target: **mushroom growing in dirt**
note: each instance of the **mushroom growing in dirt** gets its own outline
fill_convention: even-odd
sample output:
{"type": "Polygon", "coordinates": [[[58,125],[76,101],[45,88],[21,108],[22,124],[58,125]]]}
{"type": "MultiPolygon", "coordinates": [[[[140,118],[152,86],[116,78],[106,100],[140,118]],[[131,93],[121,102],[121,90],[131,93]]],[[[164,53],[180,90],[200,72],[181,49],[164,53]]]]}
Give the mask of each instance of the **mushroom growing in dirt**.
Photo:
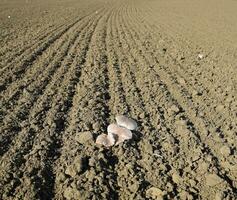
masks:
{"type": "Polygon", "coordinates": [[[132,134],[131,130],[135,130],[137,128],[137,124],[134,120],[122,115],[118,115],[117,117],[116,115],[116,120],[117,124],[110,124],[107,128],[108,135],[104,134],[99,135],[96,140],[96,144],[105,145],[103,146],[109,147],[115,145],[113,144],[117,145],[123,142],[132,138],[132,134]]]}
{"type": "Polygon", "coordinates": [[[98,136],[96,140],[96,144],[105,145],[103,146],[109,147],[113,145],[114,145],[115,141],[114,137],[110,135],[102,134],[98,136]]]}
{"type": "Polygon", "coordinates": [[[116,121],[118,125],[126,128],[130,130],[135,130],[137,128],[137,124],[134,120],[122,115],[118,115],[117,117],[116,115],[116,121]]]}
{"type": "Polygon", "coordinates": [[[128,140],[132,138],[132,132],[126,128],[124,127],[122,127],[116,124],[110,124],[107,129],[108,133],[111,135],[113,135],[116,141],[115,145],[116,144],[117,145],[121,143],[126,140],[128,140]]]}

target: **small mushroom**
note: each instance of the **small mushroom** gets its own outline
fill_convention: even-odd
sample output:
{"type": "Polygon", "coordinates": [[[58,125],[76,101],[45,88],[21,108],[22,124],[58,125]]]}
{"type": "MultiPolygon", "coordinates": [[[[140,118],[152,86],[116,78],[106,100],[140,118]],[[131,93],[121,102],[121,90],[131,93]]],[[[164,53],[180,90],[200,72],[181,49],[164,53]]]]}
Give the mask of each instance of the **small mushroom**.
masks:
{"type": "Polygon", "coordinates": [[[96,144],[105,145],[103,146],[109,147],[113,145],[114,145],[115,141],[114,137],[110,135],[102,134],[98,136],[96,140],[96,144]]]}
{"type": "Polygon", "coordinates": [[[132,132],[126,128],[124,127],[122,127],[116,124],[110,124],[107,129],[108,133],[108,135],[112,135],[115,139],[116,141],[116,145],[123,142],[123,141],[128,140],[132,138],[132,132]]]}
{"type": "Polygon", "coordinates": [[[122,115],[118,115],[117,117],[116,115],[116,121],[118,125],[126,128],[130,130],[135,130],[137,128],[137,124],[134,120],[122,115]]]}

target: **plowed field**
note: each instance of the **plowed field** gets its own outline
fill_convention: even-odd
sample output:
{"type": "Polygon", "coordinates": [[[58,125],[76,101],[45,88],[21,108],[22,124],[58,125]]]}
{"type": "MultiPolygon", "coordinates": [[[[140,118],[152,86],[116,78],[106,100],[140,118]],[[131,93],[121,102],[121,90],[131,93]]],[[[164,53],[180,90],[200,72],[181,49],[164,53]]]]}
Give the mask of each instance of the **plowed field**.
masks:
{"type": "Polygon", "coordinates": [[[237,199],[237,7],[237,1],[231,0],[176,0],[85,0],[14,0],[10,1],[2,0],[0,4],[0,162],[0,199],[6,200],[15,199],[31,200],[36,199],[76,199],[80,200],[95,199],[190,199],[230,200],[237,199]],[[115,121],[116,114],[123,114],[136,120],[138,127],[131,140],[110,148],[106,148],[95,143],[96,136],[106,132],[108,125],[115,121]]]}

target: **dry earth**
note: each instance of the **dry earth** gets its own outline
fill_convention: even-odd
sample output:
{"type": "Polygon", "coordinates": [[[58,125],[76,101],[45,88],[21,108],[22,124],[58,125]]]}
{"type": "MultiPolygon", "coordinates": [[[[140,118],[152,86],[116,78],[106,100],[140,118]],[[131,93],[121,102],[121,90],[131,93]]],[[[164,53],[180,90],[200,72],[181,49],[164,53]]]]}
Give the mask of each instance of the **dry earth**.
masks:
{"type": "Polygon", "coordinates": [[[17,199],[31,200],[36,199],[166,199],[190,199],[230,200],[237,199],[237,44],[237,1],[232,0],[55,0],[0,0],[0,89],[1,93],[0,118],[0,199],[6,200],[17,199]],[[116,114],[124,114],[135,119],[140,126],[133,139],[108,149],[95,145],[95,138],[105,131],[110,122],[114,122],[116,114]]]}

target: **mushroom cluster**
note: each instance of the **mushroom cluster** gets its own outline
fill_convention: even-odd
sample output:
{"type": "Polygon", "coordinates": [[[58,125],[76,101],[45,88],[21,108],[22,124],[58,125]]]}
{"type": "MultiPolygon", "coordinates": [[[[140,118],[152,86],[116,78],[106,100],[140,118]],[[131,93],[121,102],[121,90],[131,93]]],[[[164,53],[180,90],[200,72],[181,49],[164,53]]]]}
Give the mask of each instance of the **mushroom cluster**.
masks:
{"type": "Polygon", "coordinates": [[[117,117],[116,115],[116,123],[118,124],[110,124],[107,128],[107,130],[108,134],[102,134],[97,137],[96,142],[98,144],[103,145],[107,147],[114,146],[112,145],[117,145],[121,143],[126,140],[128,140],[132,138],[132,134],[131,130],[136,130],[137,126],[137,124],[134,120],[122,115],[118,115],[117,117]]]}

